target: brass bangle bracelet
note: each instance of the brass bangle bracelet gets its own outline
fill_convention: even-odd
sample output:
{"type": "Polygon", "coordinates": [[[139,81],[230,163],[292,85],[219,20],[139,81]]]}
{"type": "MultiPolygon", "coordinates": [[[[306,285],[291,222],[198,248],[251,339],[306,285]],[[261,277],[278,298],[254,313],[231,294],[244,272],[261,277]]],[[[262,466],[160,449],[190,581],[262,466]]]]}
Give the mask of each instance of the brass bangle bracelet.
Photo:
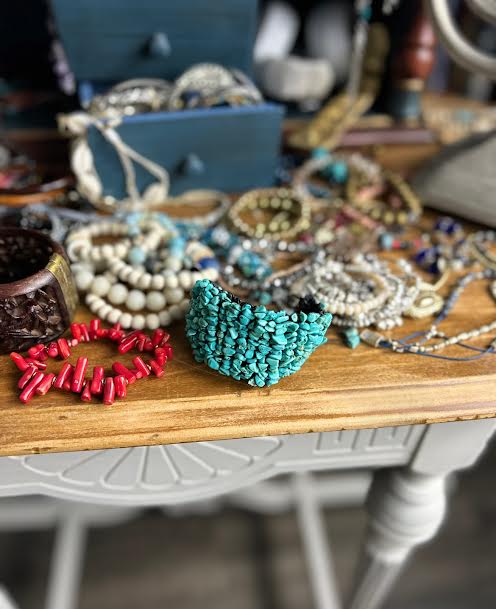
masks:
{"type": "Polygon", "coordinates": [[[64,333],[71,321],[77,305],[77,292],[63,247],[38,231],[13,228],[0,228],[0,324],[2,328],[0,335],[0,352],[19,351],[27,349],[35,344],[54,340],[64,333]]]}

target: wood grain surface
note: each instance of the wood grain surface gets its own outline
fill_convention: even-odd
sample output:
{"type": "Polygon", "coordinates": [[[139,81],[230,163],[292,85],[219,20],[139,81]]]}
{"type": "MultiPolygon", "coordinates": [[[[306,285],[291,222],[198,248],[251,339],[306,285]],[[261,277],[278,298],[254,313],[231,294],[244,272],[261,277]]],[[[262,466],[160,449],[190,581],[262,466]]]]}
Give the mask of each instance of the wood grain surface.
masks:
{"type": "MultiPolygon", "coordinates": [[[[452,421],[496,416],[496,354],[470,362],[452,362],[409,354],[396,354],[362,345],[353,351],[343,346],[332,329],[329,333],[329,342],[317,350],[298,373],[269,388],[258,389],[222,376],[194,362],[184,334],[184,324],[178,323],[170,328],[176,357],[167,366],[163,379],[149,378],[130,386],[126,400],[107,406],[97,403],[85,404],[76,395],[52,391],[44,397],[37,396],[25,407],[18,401],[16,383],[20,375],[7,356],[0,357],[0,455],[9,455],[122,447],[282,434],[452,421]]],[[[443,328],[452,334],[496,319],[496,307],[487,290],[487,284],[478,283],[468,287],[443,328]]],[[[108,367],[117,358],[114,346],[103,342],[75,349],[71,361],[79,355],[90,355],[90,366],[100,364],[108,367]]],[[[403,152],[390,148],[381,152],[381,160],[387,165],[398,166],[398,159],[402,157],[405,170],[421,158],[419,150],[403,152]]],[[[429,320],[407,323],[393,334],[400,337],[431,325],[429,320]]],[[[76,318],[81,321],[90,319],[89,312],[81,306],[76,318]]],[[[445,353],[453,355],[469,354],[452,349],[445,353]]],[[[120,356],[119,361],[130,362],[130,357],[120,356]]],[[[487,344],[487,337],[480,344],[487,344]]]]}

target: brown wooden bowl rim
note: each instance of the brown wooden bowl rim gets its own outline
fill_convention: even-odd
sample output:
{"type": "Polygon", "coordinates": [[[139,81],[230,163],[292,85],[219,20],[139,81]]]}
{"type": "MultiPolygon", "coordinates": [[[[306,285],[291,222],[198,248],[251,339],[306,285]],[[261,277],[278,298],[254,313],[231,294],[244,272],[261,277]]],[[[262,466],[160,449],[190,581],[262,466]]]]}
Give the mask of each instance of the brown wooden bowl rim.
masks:
{"type": "MultiPolygon", "coordinates": [[[[31,292],[46,285],[49,278],[52,274],[46,269],[48,263],[37,271],[27,277],[12,282],[0,283],[0,300],[31,292]]],[[[25,229],[13,227],[0,227],[0,240],[2,236],[25,236],[33,238],[43,242],[52,249],[52,253],[49,257],[49,260],[54,253],[61,255],[67,261],[66,253],[61,245],[42,232],[30,229],[25,229]]]]}

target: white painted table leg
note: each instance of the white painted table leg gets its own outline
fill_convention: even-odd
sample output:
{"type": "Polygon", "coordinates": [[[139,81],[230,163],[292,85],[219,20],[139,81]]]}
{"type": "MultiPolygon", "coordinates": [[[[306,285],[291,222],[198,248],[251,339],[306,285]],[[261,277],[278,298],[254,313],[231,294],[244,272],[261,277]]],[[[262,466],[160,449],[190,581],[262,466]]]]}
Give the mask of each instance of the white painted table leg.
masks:
{"type": "Polygon", "coordinates": [[[3,586],[0,586],[0,609],[18,609],[18,607],[14,602],[6,590],[3,586]]]}
{"type": "Polygon", "coordinates": [[[84,555],[86,536],[86,526],[77,515],[68,514],[59,524],[56,533],[55,544],[50,573],[46,605],[46,609],[76,609],[78,600],[84,555]]]}
{"type": "Polygon", "coordinates": [[[495,419],[433,425],[428,428],[416,454],[407,468],[390,471],[380,472],[376,474],[367,502],[370,519],[363,550],[349,604],[349,609],[377,609],[385,599],[411,552],[419,545],[431,539],[436,533],[442,523],[446,509],[446,478],[452,471],[472,465],[484,449],[496,426],[495,419]]]}
{"type": "Polygon", "coordinates": [[[294,486],[298,519],[303,542],[305,556],[316,609],[340,609],[341,605],[334,568],[327,535],[311,475],[307,473],[294,474],[294,486]]]}
{"type": "Polygon", "coordinates": [[[445,477],[419,474],[409,471],[399,471],[380,473],[374,482],[368,501],[368,506],[370,521],[364,552],[357,576],[358,583],[353,592],[350,609],[376,609],[384,600],[411,551],[418,545],[427,541],[434,536],[443,520],[446,505],[445,490],[445,477]]]}

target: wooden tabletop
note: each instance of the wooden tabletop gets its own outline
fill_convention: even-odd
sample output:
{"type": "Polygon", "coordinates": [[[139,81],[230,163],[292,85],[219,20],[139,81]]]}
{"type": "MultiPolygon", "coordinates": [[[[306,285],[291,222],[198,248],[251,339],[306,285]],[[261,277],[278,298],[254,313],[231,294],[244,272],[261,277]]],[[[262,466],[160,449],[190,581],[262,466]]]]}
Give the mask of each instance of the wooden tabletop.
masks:
{"type": "MultiPolygon", "coordinates": [[[[329,342],[314,353],[298,373],[269,388],[258,389],[222,376],[194,362],[184,334],[184,324],[178,323],[170,328],[175,354],[162,379],[150,378],[130,386],[126,400],[107,406],[97,403],[85,404],[75,395],[52,391],[45,397],[36,396],[26,407],[18,401],[16,383],[20,375],[7,356],[0,356],[0,455],[9,455],[122,447],[307,432],[443,422],[496,416],[496,354],[470,362],[454,362],[407,354],[396,354],[362,345],[353,351],[344,347],[334,332],[329,332],[329,342]]],[[[473,284],[462,297],[443,328],[449,334],[490,322],[496,317],[496,307],[487,292],[487,285],[473,284]]],[[[387,165],[408,169],[433,150],[416,148],[404,150],[396,149],[380,150],[380,158],[387,165]]],[[[90,348],[84,345],[75,350],[71,361],[83,353],[90,356],[90,366],[97,364],[109,366],[116,358],[114,346],[99,342],[90,348]]],[[[410,322],[392,334],[399,337],[430,325],[428,321],[410,322]]],[[[76,318],[81,321],[90,319],[88,311],[81,307],[76,318]]],[[[131,360],[122,355],[118,360],[126,363],[131,360]]],[[[461,354],[452,350],[449,354],[461,354]]]]}

